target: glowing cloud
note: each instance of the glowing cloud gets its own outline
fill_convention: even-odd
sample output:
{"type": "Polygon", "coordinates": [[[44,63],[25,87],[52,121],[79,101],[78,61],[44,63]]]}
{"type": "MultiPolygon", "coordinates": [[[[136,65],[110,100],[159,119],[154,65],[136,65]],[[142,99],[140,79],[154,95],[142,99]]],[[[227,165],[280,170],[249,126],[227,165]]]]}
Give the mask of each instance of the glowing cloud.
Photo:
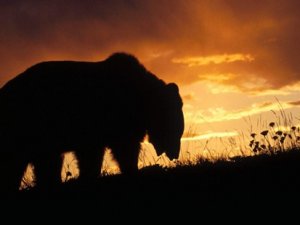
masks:
{"type": "Polygon", "coordinates": [[[284,102],[280,103],[280,107],[278,103],[265,102],[257,104],[253,104],[251,107],[238,110],[228,111],[221,107],[207,109],[209,110],[199,112],[200,116],[195,119],[193,118],[189,118],[189,115],[187,115],[187,119],[192,120],[196,123],[198,124],[205,123],[221,122],[235,120],[254,115],[266,112],[268,112],[288,109],[296,107],[300,107],[300,101],[291,101],[289,102],[284,102]]]}
{"type": "Polygon", "coordinates": [[[277,89],[299,82],[300,65],[298,61],[300,55],[299,44],[299,1],[293,0],[262,1],[238,0],[222,1],[224,0],[206,1],[180,0],[170,2],[169,0],[93,1],[86,1],[74,0],[68,3],[67,7],[58,0],[50,1],[46,4],[41,1],[27,0],[28,1],[14,0],[12,1],[2,1],[0,9],[0,25],[4,32],[0,32],[0,59],[1,63],[0,74],[0,87],[7,81],[31,65],[40,61],[51,60],[102,60],[114,51],[126,51],[136,55],[150,70],[160,76],[164,80],[177,82],[181,85],[190,84],[204,79],[201,75],[210,74],[234,74],[235,76],[221,82],[227,86],[234,86],[244,92],[258,92],[277,89]],[[254,81],[258,79],[266,81],[263,85],[254,81]]]}
{"type": "Polygon", "coordinates": [[[216,138],[229,137],[237,136],[239,135],[238,132],[234,131],[230,132],[214,132],[206,134],[199,135],[190,137],[184,137],[180,140],[184,142],[189,141],[195,141],[208,139],[212,138],[216,138]]]}
{"type": "Polygon", "coordinates": [[[235,54],[227,54],[215,55],[195,57],[176,58],[172,59],[172,62],[175,63],[184,64],[190,66],[188,67],[198,66],[202,66],[204,65],[215,64],[230,63],[238,61],[243,61],[250,62],[254,60],[254,57],[249,54],[245,54],[237,53],[235,54]]]}
{"type": "Polygon", "coordinates": [[[300,100],[296,101],[292,101],[288,103],[289,105],[296,106],[300,106],[300,100]]]}

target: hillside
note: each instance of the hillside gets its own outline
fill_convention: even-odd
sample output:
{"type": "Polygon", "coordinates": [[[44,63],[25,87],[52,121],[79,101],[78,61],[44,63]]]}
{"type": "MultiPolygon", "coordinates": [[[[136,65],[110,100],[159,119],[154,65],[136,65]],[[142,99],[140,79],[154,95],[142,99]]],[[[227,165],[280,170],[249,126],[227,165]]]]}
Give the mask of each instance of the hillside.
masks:
{"type": "Polygon", "coordinates": [[[253,204],[259,203],[259,207],[263,207],[263,203],[272,207],[271,201],[282,204],[294,200],[300,196],[300,150],[296,149],[274,155],[261,155],[250,157],[235,158],[230,161],[218,161],[214,163],[206,161],[200,162],[196,165],[184,165],[173,168],[165,169],[154,166],[142,169],[137,175],[133,176],[115,175],[102,177],[94,183],[81,183],[75,180],[66,183],[58,190],[46,194],[34,189],[20,192],[20,198],[28,200],[33,199],[96,200],[103,205],[109,206],[122,204],[151,205],[157,205],[182,202],[189,205],[195,202],[200,206],[211,208],[226,207],[227,203],[231,203],[233,208],[253,204]]]}

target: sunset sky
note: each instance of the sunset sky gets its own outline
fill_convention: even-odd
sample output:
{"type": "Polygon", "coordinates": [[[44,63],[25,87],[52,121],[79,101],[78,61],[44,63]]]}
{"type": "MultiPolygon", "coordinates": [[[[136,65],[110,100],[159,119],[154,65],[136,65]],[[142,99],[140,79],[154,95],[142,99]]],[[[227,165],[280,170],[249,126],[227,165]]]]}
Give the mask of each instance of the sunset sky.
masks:
{"type": "Polygon", "coordinates": [[[280,106],[284,108],[286,114],[292,113],[294,126],[300,123],[300,12],[300,1],[296,0],[206,0],[106,0],[101,1],[63,0],[59,1],[12,0],[0,2],[0,87],[11,78],[37,62],[48,60],[74,60],[99,61],[104,59],[113,52],[120,51],[132,53],[151,71],[167,82],[175,82],[179,85],[181,94],[184,100],[184,109],[186,124],[186,134],[184,142],[192,140],[204,140],[211,137],[237,136],[241,131],[248,135],[252,124],[253,131],[266,128],[268,123],[275,120],[280,106]]]}

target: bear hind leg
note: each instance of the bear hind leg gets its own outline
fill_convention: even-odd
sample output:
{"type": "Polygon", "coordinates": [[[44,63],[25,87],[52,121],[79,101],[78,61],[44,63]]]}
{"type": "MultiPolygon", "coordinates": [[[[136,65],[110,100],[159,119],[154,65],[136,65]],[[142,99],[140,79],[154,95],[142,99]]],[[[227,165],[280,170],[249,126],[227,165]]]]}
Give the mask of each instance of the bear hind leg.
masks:
{"type": "Polygon", "coordinates": [[[36,182],[36,187],[40,189],[45,189],[49,190],[57,188],[61,183],[61,173],[63,158],[60,154],[48,153],[48,154],[44,152],[45,154],[41,153],[40,156],[33,159],[34,170],[35,174],[36,182]]]}
{"type": "Polygon", "coordinates": [[[23,176],[28,163],[26,155],[23,155],[18,153],[12,149],[11,151],[2,154],[1,158],[3,159],[0,163],[0,169],[2,174],[1,179],[3,183],[0,188],[2,194],[3,193],[10,193],[12,194],[18,192],[19,188],[20,188],[21,182],[23,176]]]}

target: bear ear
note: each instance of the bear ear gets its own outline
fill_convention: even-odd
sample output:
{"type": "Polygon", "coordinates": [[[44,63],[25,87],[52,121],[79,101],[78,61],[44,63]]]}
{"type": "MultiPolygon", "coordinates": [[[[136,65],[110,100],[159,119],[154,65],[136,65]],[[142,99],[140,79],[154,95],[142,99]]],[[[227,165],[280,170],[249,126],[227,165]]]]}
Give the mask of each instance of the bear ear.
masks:
{"type": "Polygon", "coordinates": [[[169,83],[169,85],[168,83],[166,87],[168,91],[168,92],[173,93],[179,93],[179,89],[177,85],[178,84],[173,83],[169,83]]]}
{"type": "Polygon", "coordinates": [[[170,83],[166,85],[165,90],[165,97],[166,101],[170,103],[172,102],[172,105],[178,105],[182,106],[183,104],[179,93],[179,89],[176,83],[170,83]]]}

